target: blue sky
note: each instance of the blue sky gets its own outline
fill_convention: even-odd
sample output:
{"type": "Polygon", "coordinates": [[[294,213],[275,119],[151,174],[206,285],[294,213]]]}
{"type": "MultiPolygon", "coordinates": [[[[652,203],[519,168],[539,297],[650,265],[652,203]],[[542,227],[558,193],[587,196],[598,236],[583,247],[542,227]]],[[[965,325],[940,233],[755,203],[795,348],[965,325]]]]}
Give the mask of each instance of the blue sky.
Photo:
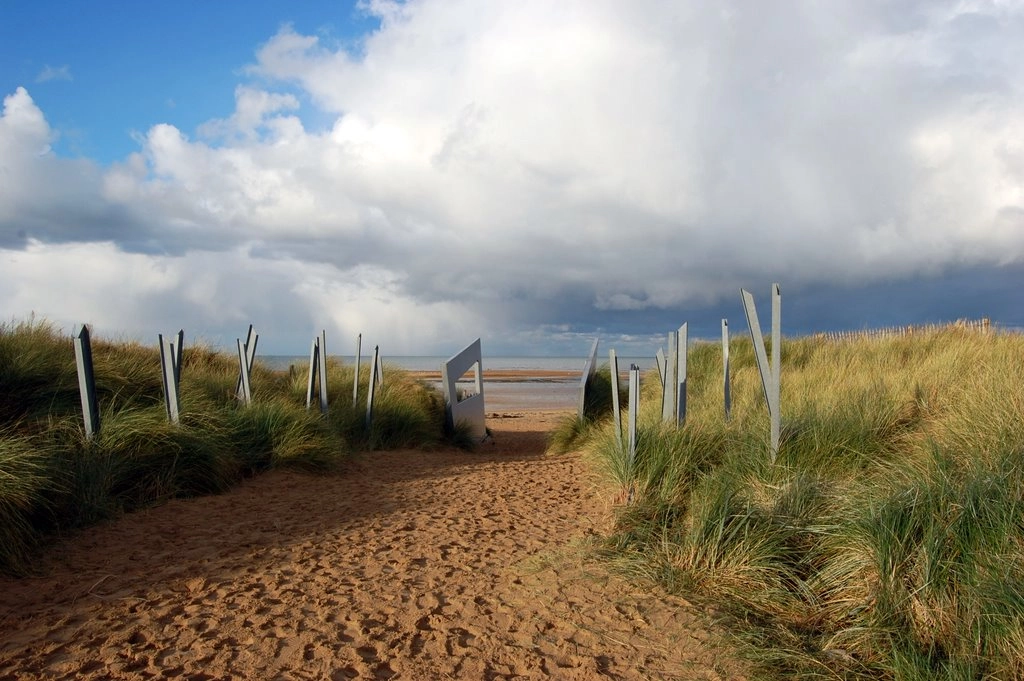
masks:
{"type": "Polygon", "coordinates": [[[7,2],[0,10],[0,84],[5,95],[24,85],[60,135],[53,147],[59,154],[85,156],[105,165],[140,149],[132,134],[143,133],[155,123],[167,121],[190,133],[204,121],[229,115],[234,106],[234,89],[237,83],[249,80],[244,68],[253,61],[255,50],[287,24],[302,32],[319,35],[332,44],[358,53],[362,36],[380,24],[352,1],[285,3],[264,0],[209,2],[115,2],[73,3],[42,0],[38,2],[7,2]]]}
{"type": "Polygon", "coordinates": [[[227,346],[253,322],[268,353],[300,354],[319,328],[350,346],[358,332],[386,354],[451,354],[480,335],[490,354],[585,354],[594,335],[624,354],[652,354],[666,332],[688,321],[692,336],[716,337],[722,316],[743,333],[740,286],[765,299],[772,281],[783,285],[785,334],[990,317],[1006,327],[1024,324],[1024,4],[1017,0],[762,2],[409,0],[410,2],[3,3],[0,12],[0,312],[8,320],[38,314],[65,328],[88,321],[100,335],[148,340],[183,327],[190,338],[227,346]]]}

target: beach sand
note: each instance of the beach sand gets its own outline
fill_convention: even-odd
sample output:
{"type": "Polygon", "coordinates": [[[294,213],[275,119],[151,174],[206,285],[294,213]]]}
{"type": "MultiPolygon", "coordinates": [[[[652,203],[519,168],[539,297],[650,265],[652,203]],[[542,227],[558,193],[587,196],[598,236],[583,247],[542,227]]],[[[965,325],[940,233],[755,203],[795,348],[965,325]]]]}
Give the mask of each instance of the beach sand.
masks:
{"type": "Polygon", "coordinates": [[[0,678],[379,679],[743,679],[744,667],[721,646],[705,612],[680,599],[629,585],[586,556],[596,533],[607,526],[608,495],[596,489],[578,455],[543,456],[545,435],[563,414],[536,410],[490,414],[488,422],[494,438],[472,453],[453,450],[362,453],[339,474],[322,477],[280,470],[259,476],[222,495],[169,502],[81,532],[49,550],[38,577],[0,580],[0,678]]]}

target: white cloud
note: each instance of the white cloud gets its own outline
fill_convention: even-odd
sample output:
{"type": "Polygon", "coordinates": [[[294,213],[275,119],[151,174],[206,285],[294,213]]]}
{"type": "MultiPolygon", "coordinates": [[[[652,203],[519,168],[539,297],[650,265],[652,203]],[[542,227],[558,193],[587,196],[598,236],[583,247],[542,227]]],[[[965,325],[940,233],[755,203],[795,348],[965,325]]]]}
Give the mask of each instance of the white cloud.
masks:
{"type": "Polygon", "coordinates": [[[280,116],[271,116],[282,111],[293,111],[299,108],[299,102],[293,94],[280,94],[245,86],[238,86],[235,91],[236,110],[229,119],[210,121],[200,126],[199,135],[214,138],[229,138],[256,139],[262,130],[280,130],[283,124],[298,123],[299,127],[296,131],[301,133],[301,125],[297,119],[280,116]]]}
{"type": "Polygon", "coordinates": [[[366,341],[380,345],[386,355],[445,353],[486,325],[483,318],[456,302],[439,302],[425,305],[405,294],[396,283],[403,275],[372,267],[359,267],[344,273],[331,266],[304,263],[286,258],[271,260],[255,257],[243,246],[222,253],[190,252],[178,257],[124,252],[110,242],[50,245],[31,240],[23,250],[0,250],[0,296],[11,309],[34,313],[69,330],[79,323],[91,323],[104,336],[123,334],[146,341],[183,326],[190,337],[226,346],[252,322],[263,335],[261,346],[265,352],[301,355],[310,337],[324,327],[339,353],[361,332],[366,341]]]}
{"type": "Polygon", "coordinates": [[[69,65],[63,65],[59,67],[53,67],[49,65],[45,65],[42,71],[36,76],[36,83],[42,83],[50,81],[69,81],[73,80],[69,65]]]}
{"type": "Polygon", "coordinates": [[[35,104],[24,87],[20,87],[12,94],[3,98],[3,113],[0,119],[0,145],[5,157],[41,155],[49,151],[53,136],[42,112],[35,104]]]}
{"type": "MultiPolygon", "coordinates": [[[[472,337],[474,324],[492,329],[545,328],[554,312],[593,322],[614,313],[710,304],[750,281],[781,280],[792,286],[855,285],[969,267],[1024,263],[1024,87],[1024,10],[1019,3],[799,4],[705,5],[604,0],[496,2],[418,0],[399,4],[375,0],[364,7],[382,20],[357,56],[286,27],[259,48],[247,82],[235,88],[235,111],[190,133],[168,122],[155,123],[140,139],[142,151],[107,169],[55,157],[47,148],[55,135],[24,89],[6,97],[0,132],[0,193],[0,234],[19,230],[41,242],[109,241],[103,257],[112,262],[145,258],[194,274],[223,257],[229,266],[259,273],[271,268],[312,318],[321,303],[339,328],[353,318],[398,338],[440,341],[449,325],[472,337]]],[[[231,307],[227,292],[255,306],[242,288],[204,270],[206,277],[176,279],[171,289],[231,307]]]]}
{"type": "Polygon", "coordinates": [[[101,179],[98,167],[86,160],[70,160],[57,157],[50,148],[57,135],[52,131],[41,111],[23,87],[3,99],[3,111],[0,115],[0,246],[23,240],[27,235],[62,240],[67,239],[96,238],[98,231],[109,235],[120,226],[121,219],[109,211],[98,191],[101,179]]]}

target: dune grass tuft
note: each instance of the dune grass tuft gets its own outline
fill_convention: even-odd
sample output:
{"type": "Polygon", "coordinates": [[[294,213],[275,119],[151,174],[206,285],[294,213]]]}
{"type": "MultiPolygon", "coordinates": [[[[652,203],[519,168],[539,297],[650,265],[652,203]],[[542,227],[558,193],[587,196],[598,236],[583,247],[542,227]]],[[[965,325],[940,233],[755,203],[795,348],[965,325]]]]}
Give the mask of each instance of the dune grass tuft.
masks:
{"type": "MultiPolygon", "coordinates": [[[[592,436],[597,425],[613,411],[613,388],[610,365],[604,364],[588,378],[582,418],[579,414],[564,416],[548,436],[548,451],[555,453],[565,453],[582,447],[592,436]]],[[[624,409],[626,405],[626,395],[616,383],[619,392],[620,404],[624,409]]]]}
{"type": "Polygon", "coordinates": [[[102,427],[93,439],[85,438],[72,341],[47,322],[33,319],[0,327],[0,572],[30,573],[34,558],[48,537],[168,499],[221,492],[245,478],[272,468],[286,467],[318,472],[334,470],[355,448],[434,447],[445,440],[443,399],[438,393],[398,370],[389,370],[386,383],[379,387],[376,412],[370,429],[365,428],[365,400],[369,371],[361,375],[360,404],[352,405],[353,368],[329,360],[329,415],[305,407],[305,366],[290,372],[272,372],[257,362],[253,372],[254,402],[246,408],[234,396],[238,373],[236,356],[200,346],[185,347],[182,360],[180,424],[169,424],[164,407],[157,348],[93,339],[93,356],[102,427]]]}
{"type": "Polygon", "coordinates": [[[691,349],[687,422],[679,429],[661,425],[657,375],[646,376],[636,460],[631,467],[607,423],[590,425],[585,449],[617,487],[633,490],[632,503],[621,507],[607,546],[623,569],[719,604],[766,678],[1024,679],[1024,391],[1024,337],[948,329],[912,337],[833,342],[807,338],[786,340],[782,348],[782,438],[778,460],[771,464],[767,449],[768,419],[749,341],[732,341],[733,418],[726,420],[722,403],[720,350],[712,344],[691,349]]]}

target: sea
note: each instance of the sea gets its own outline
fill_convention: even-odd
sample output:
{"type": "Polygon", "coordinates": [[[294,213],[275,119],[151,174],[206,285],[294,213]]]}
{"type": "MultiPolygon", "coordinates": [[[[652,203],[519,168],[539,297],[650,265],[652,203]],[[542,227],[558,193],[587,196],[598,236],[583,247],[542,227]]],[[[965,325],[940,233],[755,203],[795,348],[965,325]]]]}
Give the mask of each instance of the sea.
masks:
{"type": "MultiPolygon", "coordinates": [[[[492,412],[523,410],[556,410],[576,408],[586,357],[564,357],[484,356],[482,360],[485,411],[492,412]],[[496,372],[500,371],[575,372],[565,377],[541,377],[522,380],[488,380],[488,370],[496,372]]],[[[385,378],[389,366],[411,371],[440,371],[441,364],[449,357],[437,356],[382,356],[385,378]]],[[[308,366],[309,356],[268,355],[256,358],[258,362],[273,370],[286,370],[291,366],[308,366]]],[[[655,357],[618,357],[619,372],[627,371],[634,364],[645,372],[655,366],[655,357]]],[[[331,356],[346,364],[353,364],[356,359],[353,355],[331,356]]],[[[360,366],[368,366],[373,356],[361,356],[360,366]]],[[[608,356],[598,356],[598,366],[608,363],[608,356]]],[[[470,383],[473,377],[467,374],[459,383],[470,383]]],[[[440,381],[426,381],[440,389],[440,381]]]]}

